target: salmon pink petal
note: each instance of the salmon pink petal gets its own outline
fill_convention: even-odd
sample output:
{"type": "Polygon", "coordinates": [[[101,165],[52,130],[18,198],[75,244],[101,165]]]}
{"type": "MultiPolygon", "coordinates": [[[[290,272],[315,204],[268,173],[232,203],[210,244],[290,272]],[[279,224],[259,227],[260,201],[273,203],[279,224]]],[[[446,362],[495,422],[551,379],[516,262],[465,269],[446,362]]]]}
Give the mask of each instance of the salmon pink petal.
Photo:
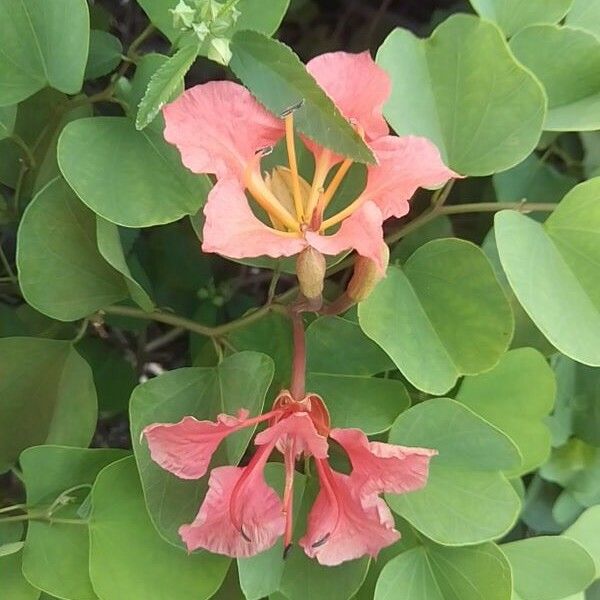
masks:
{"type": "Polygon", "coordinates": [[[382,115],[382,109],[391,92],[391,82],[387,73],[373,61],[368,51],[358,54],[339,52],[327,53],[316,57],[307,63],[307,69],[347,119],[354,121],[364,130],[365,138],[369,141],[388,134],[389,128],[382,115]]]}
{"type": "Polygon", "coordinates": [[[380,249],[383,243],[383,231],[382,226],[383,218],[380,210],[374,202],[365,202],[358,209],[343,221],[338,231],[331,235],[323,235],[308,230],[305,234],[306,239],[310,245],[322,253],[329,255],[336,255],[344,251],[354,249],[361,255],[374,261],[380,270],[384,271],[387,265],[384,264],[384,255],[380,249]]]}
{"type": "Polygon", "coordinates": [[[316,460],[321,489],[309,514],[306,534],[299,542],[308,556],[316,559],[322,565],[334,566],[346,561],[356,559],[366,555],[376,557],[381,549],[390,545],[398,540],[400,535],[395,529],[392,515],[384,501],[375,495],[364,498],[349,476],[333,472],[324,460],[316,460]]]}
{"type": "Polygon", "coordinates": [[[347,453],[352,465],[351,479],[361,488],[362,495],[369,495],[387,492],[400,494],[417,490],[423,487],[427,481],[430,461],[432,457],[438,454],[436,450],[401,446],[377,442],[370,442],[365,434],[357,429],[331,429],[330,437],[339,443],[347,453]]]}
{"type": "Polygon", "coordinates": [[[326,438],[318,433],[309,415],[304,412],[296,412],[282,419],[258,434],[255,439],[255,445],[276,444],[282,453],[293,443],[294,452],[297,457],[302,453],[308,456],[312,455],[316,458],[326,458],[328,453],[328,444],[326,438]]]}
{"type": "Polygon", "coordinates": [[[259,149],[275,145],[284,133],[282,122],[271,115],[255,100],[247,89],[238,84],[227,81],[213,81],[189,89],[163,109],[166,126],[164,132],[165,139],[178,148],[185,166],[195,173],[215,173],[218,178],[233,176],[242,180],[246,166],[252,160],[259,149]]]}
{"type": "Polygon", "coordinates": [[[242,187],[236,180],[229,178],[218,181],[209,194],[207,203],[204,208],[205,222],[203,230],[203,251],[220,254],[227,257],[236,259],[263,256],[278,257],[295,255],[308,245],[302,237],[296,237],[273,229],[264,224],[253,214],[242,187]]]}
{"type": "Polygon", "coordinates": [[[373,141],[370,145],[379,163],[368,168],[367,184],[362,196],[377,203],[386,219],[392,216],[401,217],[407,214],[409,210],[408,202],[419,187],[435,188],[440,186],[452,178],[461,177],[444,165],[439,151],[435,145],[425,138],[412,136],[402,137],[386,136],[373,141]]]}
{"type": "Polygon", "coordinates": [[[184,417],[180,422],[173,424],[155,424],[147,426],[141,435],[146,437],[152,459],[163,468],[183,479],[197,479],[202,477],[206,472],[213,454],[222,440],[230,434],[245,426],[245,421],[248,416],[248,411],[243,410],[235,417],[223,414],[217,416],[217,422],[207,421],[200,421],[190,416],[184,417]]]}
{"type": "Polygon", "coordinates": [[[233,557],[250,557],[271,547],[284,532],[285,524],[281,501],[273,489],[266,484],[261,469],[257,469],[246,478],[244,484],[240,486],[243,477],[251,467],[241,467],[224,466],[212,470],[209,481],[209,490],[197,516],[193,523],[180,527],[179,533],[190,552],[200,547],[212,552],[233,557]],[[239,524],[234,523],[231,509],[232,497],[239,488],[239,495],[237,504],[240,508],[239,524]]]}

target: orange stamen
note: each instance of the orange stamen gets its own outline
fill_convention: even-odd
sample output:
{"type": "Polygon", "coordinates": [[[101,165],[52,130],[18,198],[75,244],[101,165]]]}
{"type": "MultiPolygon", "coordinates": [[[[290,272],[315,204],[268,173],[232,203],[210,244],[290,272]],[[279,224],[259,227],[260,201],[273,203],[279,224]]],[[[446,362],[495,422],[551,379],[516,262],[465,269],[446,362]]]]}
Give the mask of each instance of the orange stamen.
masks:
{"type": "Polygon", "coordinates": [[[293,111],[284,116],[286,136],[286,142],[289,166],[292,176],[292,189],[295,209],[298,221],[303,221],[304,217],[304,210],[301,193],[294,135],[294,120],[293,111]]]}
{"type": "Polygon", "coordinates": [[[283,511],[286,519],[284,539],[284,553],[291,546],[293,533],[293,486],[294,480],[295,454],[295,439],[291,438],[288,443],[284,456],[285,468],[285,485],[283,497],[283,511]]]}
{"type": "Polygon", "coordinates": [[[319,202],[322,204],[322,210],[325,210],[338,189],[343,180],[353,163],[352,159],[345,159],[341,164],[319,202]]]}
{"type": "Polygon", "coordinates": [[[315,166],[315,172],[311,188],[306,214],[309,220],[311,219],[319,200],[320,195],[327,175],[329,171],[331,162],[331,152],[324,148],[315,166]]]}
{"type": "Polygon", "coordinates": [[[347,218],[360,208],[366,199],[362,194],[349,205],[344,209],[338,213],[322,222],[320,229],[322,232],[331,227],[339,223],[347,218]]]}

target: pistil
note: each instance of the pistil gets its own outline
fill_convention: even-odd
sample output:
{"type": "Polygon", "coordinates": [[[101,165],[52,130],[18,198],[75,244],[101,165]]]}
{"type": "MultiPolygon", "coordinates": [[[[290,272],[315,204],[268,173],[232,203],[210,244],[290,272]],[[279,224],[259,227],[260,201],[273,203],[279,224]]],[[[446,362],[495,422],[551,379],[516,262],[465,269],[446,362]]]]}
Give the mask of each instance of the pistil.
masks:
{"type": "Polygon", "coordinates": [[[286,136],[286,142],[288,157],[288,162],[292,177],[292,190],[296,215],[299,222],[304,221],[304,209],[302,199],[296,153],[294,133],[294,117],[293,113],[294,109],[292,109],[284,116],[286,136]]]}

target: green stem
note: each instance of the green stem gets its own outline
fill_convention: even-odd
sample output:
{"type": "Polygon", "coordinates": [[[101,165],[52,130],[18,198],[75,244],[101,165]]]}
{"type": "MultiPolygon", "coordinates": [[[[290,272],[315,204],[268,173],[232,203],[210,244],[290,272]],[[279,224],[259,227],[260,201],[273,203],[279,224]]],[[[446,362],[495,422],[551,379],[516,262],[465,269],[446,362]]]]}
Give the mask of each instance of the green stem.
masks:
{"type": "Polygon", "coordinates": [[[2,247],[2,240],[0,240],[0,262],[5,270],[10,282],[16,284],[18,280],[16,275],[13,270],[6,256],[2,247]]]}
{"type": "Polygon", "coordinates": [[[6,507],[0,508],[0,513],[3,513],[17,511],[22,511],[26,510],[27,506],[26,504],[17,504],[15,505],[8,506],[6,507]]]}
{"type": "Polygon", "coordinates": [[[279,312],[286,314],[285,308],[278,304],[267,304],[262,307],[234,321],[221,325],[213,327],[200,324],[186,318],[173,314],[159,311],[147,312],[133,307],[121,306],[111,306],[103,309],[103,313],[159,322],[172,326],[182,328],[197,334],[209,337],[220,337],[228,334],[236,330],[247,326],[259,320],[271,312],[279,312]]]}
{"type": "Polygon", "coordinates": [[[35,168],[36,164],[36,161],[32,151],[22,137],[15,133],[14,133],[9,137],[21,148],[30,168],[35,168]]]}

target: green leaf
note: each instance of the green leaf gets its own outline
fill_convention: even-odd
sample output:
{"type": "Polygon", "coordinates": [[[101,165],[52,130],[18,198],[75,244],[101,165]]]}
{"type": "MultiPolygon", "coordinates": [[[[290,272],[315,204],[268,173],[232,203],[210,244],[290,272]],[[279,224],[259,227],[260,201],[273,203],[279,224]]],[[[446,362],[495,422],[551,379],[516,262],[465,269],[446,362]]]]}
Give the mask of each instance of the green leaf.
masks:
{"type": "Polygon", "coordinates": [[[97,247],[94,215],[80,202],[63,179],[56,179],[41,190],[25,211],[18,233],[17,263],[21,290],[28,303],[50,317],[64,321],[69,321],[84,317],[127,296],[127,288],[120,274],[107,263],[100,254],[97,247]]]}
{"type": "Polygon", "coordinates": [[[13,132],[16,121],[17,113],[17,105],[10,106],[0,106],[0,140],[10,137],[13,132]]]}
{"type": "Polygon", "coordinates": [[[556,389],[553,372],[543,356],[532,348],[524,348],[511,351],[504,355],[498,365],[489,372],[465,378],[461,386],[456,399],[505,433],[517,446],[522,456],[522,463],[513,475],[521,475],[530,471],[542,464],[550,456],[551,440],[550,432],[544,421],[553,408],[556,389]]]}
{"type": "MultiPolygon", "coordinates": [[[[279,589],[286,564],[283,554],[284,550],[283,538],[280,538],[276,544],[270,549],[250,558],[237,560],[240,587],[243,591],[246,600],[260,600],[279,589]]],[[[268,463],[265,469],[265,478],[268,484],[278,492],[279,496],[283,498],[283,493],[285,478],[285,472],[282,464],[268,463]]],[[[306,478],[303,474],[295,473],[294,482],[293,516],[295,524],[302,502],[306,478]]]]}
{"type": "Polygon", "coordinates": [[[583,546],[593,559],[595,564],[595,568],[596,578],[600,578],[600,506],[597,505],[590,508],[582,514],[576,522],[563,533],[566,537],[574,540],[583,546]]]}
{"type": "Polygon", "coordinates": [[[51,443],[87,447],[92,437],[96,424],[96,397],[90,368],[68,342],[44,339],[15,337],[0,339],[0,362],[2,373],[0,380],[0,473],[16,460],[23,449],[33,445],[51,443]]]}
{"type": "Polygon", "coordinates": [[[135,124],[137,129],[141,130],[148,126],[155,118],[163,106],[179,94],[183,84],[183,78],[198,56],[198,45],[190,44],[183,47],[161,65],[151,78],[145,93],[139,105],[135,124]]]}
{"type": "Polygon", "coordinates": [[[432,399],[418,405],[401,414],[390,431],[389,443],[436,449],[440,454],[432,459],[428,484],[421,490],[407,494],[386,496],[391,508],[429,538],[438,543],[451,546],[475,544],[499,538],[511,529],[520,511],[520,501],[512,486],[500,471],[513,471],[520,465],[521,459],[518,449],[506,435],[459,403],[448,399],[432,399]]]}
{"type": "MultiPolygon", "coordinates": [[[[207,488],[207,477],[197,481],[183,480],[164,470],[151,460],[147,442],[139,437],[145,426],[155,423],[178,423],[184,416],[191,415],[199,419],[215,420],[219,413],[234,415],[242,408],[248,409],[253,416],[260,414],[273,373],[273,363],[269,357],[255,352],[241,352],[231,356],[214,368],[185,368],[168,372],[137,387],[132,394],[130,405],[131,432],[134,451],[139,469],[146,502],[151,519],[162,537],[174,545],[184,546],[176,530],[183,524],[191,522],[196,515],[207,488]]],[[[250,427],[228,437],[216,455],[216,464],[237,464],[241,458],[255,429],[250,427]]]]}
{"type": "MultiPolygon", "coordinates": [[[[533,153],[524,161],[515,167],[502,173],[495,174],[493,180],[498,202],[519,202],[524,200],[535,203],[559,202],[567,192],[578,183],[575,178],[557,171],[553,166],[541,160],[533,153]]],[[[545,218],[547,214],[541,213],[533,213],[534,216],[545,218]]]]}
{"type": "Polygon", "coordinates": [[[108,466],[100,472],[92,491],[92,513],[90,519],[90,575],[95,592],[104,600],[163,600],[167,598],[189,598],[191,593],[195,600],[209,599],[219,588],[228,570],[230,559],[204,552],[190,555],[164,542],[154,529],[147,514],[133,458],[126,458],[108,466]]]}
{"type": "Polygon", "coordinates": [[[384,108],[384,114],[398,135],[416,134],[429,138],[438,146],[447,164],[462,175],[488,175],[511,167],[520,162],[533,151],[541,134],[546,102],[543,90],[538,82],[515,61],[499,29],[493,24],[468,15],[454,15],[441,24],[427,40],[419,39],[407,30],[397,29],[390,34],[378,52],[377,61],[391,75],[393,87],[391,97],[384,108]]]}
{"type": "MultiPolygon", "coordinates": [[[[88,528],[84,525],[55,523],[32,520],[28,526],[25,550],[23,556],[23,572],[29,582],[48,593],[63,598],[76,598],[80,600],[97,600],[88,575],[89,549],[88,528]]],[[[90,485],[66,495],[72,500],[55,514],[57,518],[78,519],[78,509],[89,494],[91,487],[99,471],[107,465],[126,456],[126,451],[111,449],[87,449],[56,446],[37,446],[24,451],[20,458],[27,495],[27,507],[35,511],[36,507],[43,508],[49,505],[64,492],[76,486],[90,485]]]]}
{"type": "Polygon", "coordinates": [[[496,545],[490,543],[470,548],[448,548],[428,542],[421,546],[405,552],[388,562],[382,571],[377,583],[374,600],[508,600],[511,592],[511,571],[508,562],[496,545]]]}
{"type": "Polygon", "coordinates": [[[77,120],[67,125],[60,136],[58,147],[58,162],[63,175],[80,198],[88,207],[108,221],[127,227],[146,227],[168,223],[197,212],[203,204],[210,187],[207,177],[192,174],[182,166],[177,150],[164,141],[161,133],[155,127],[139,132],[128,118],[104,117],[77,120]],[[89,152],[89,142],[94,139],[94,152],[89,152]],[[106,173],[111,173],[109,185],[106,180],[106,173]]]}
{"type": "Polygon", "coordinates": [[[98,406],[100,411],[123,412],[127,410],[130,396],[137,382],[136,374],[130,361],[126,359],[122,350],[101,339],[87,337],[80,341],[76,347],[78,353],[84,358],[91,368],[98,397],[98,406]]]}
{"type": "Polygon", "coordinates": [[[548,112],[543,129],[553,131],[590,131],[600,128],[600,40],[592,34],[582,30],[550,25],[536,25],[523,30],[511,40],[511,48],[517,59],[534,73],[544,86],[548,97],[548,112]]]}
{"type": "Polygon", "coordinates": [[[109,74],[119,65],[123,51],[121,41],[115,36],[104,31],[94,29],[90,31],[90,43],[88,59],[85,71],[85,79],[94,79],[109,74]]]}
{"type": "Polygon", "coordinates": [[[143,310],[150,311],[154,309],[154,304],[148,293],[144,288],[134,277],[131,272],[123,246],[122,237],[126,236],[131,230],[123,231],[116,225],[106,220],[101,217],[97,216],[96,223],[96,233],[98,249],[103,258],[115,269],[122,274],[130,296],[143,310]]]}
{"type": "Polygon", "coordinates": [[[48,85],[65,93],[74,94],[81,89],[88,52],[89,34],[89,19],[87,1],[81,0],[0,0],[0,38],[2,42],[2,54],[0,58],[0,105],[15,104],[27,98],[48,85]]]}
{"type": "Polygon", "coordinates": [[[594,580],[594,564],[592,558],[577,542],[562,536],[555,537],[535,537],[502,545],[501,549],[509,560],[512,569],[514,581],[514,591],[518,600],[558,600],[585,590],[594,580]]]}
{"type": "Polygon", "coordinates": [[[0,578],[1,586],[0,591],[2,591],[3,597],[9,600],[38,600],[40,591],[32,586],[25,578],[22,573],[21,567],[22,559],[22,552],[17,552],[9,555],[0,557],[0,578]]]}
{"type": "Polygon", "coordinates": [[[232,57],[229,65],[233,71],[265,107],[275,115],[279,115],[291,107],[303,103],[294,113],[294,123],[297,129],[319,144],[340,154],[350,157],[359,162],[374,163],[373,154],[352,127],[343,117],[332,101],[318,85],[290,48],[257,32],[251,31],[242,31],[234,35],[231,45],[232,57]]]}
{"type": "Polygon", "coordinates": [[[496,365],[510,343],[514,325],[510,307],[489,263],[480,249],[468,241],[456,239],[444,239],[430,242],[421,247],[411,256],[402,269],[390,266],[386,277],[369,297],[358,306],[359,321],[363,331],[386,351],[409,382],[419,389],[429,393],[441,395],[451,389],[461,375],[472,375],[488,370],[496,365]]]}
{"type": "Polygon", "coordinates": [[[470,0],[473,7],[478,13],[482,17],[495,22],[504,32],[508,37],[528,26],[543,23],[555,24],[562,20],[569,10],[574,0],[529,0],[525,2],[518,0],[470,0]]]}
{"type": "Polygon", "coordinates": [[[572,7],[567,16],[566,21],[567,25],[574,28],[583,29],[592,33],[600,38],[600,4],[586,0],[574,0],[572,7]]]}
{"type": "Polygon", "coordinates": [[[579,185],[569,192],[543,226],[518,212],[502,211],[495,216],[496,241],[502,265],[512,288],[520,303],[540,330],[558,350],[577,361],[593,366],[600,366],[600,205],[597,200],[600,189],[600,177],[579,185]]]}
{"type": "Polygon", "coordinates": [[[438,239],[454,237],[454,233],[451,219],[447,216],[442,215],[433,219],[414,231],[408,234],[397,244],[390,249],[390,264],[399,264],[403,263],[420,247],[428,242],[438,239]]]}
{"type": "MultiPolygon", "coordinates": [[[[288,8],[290,0],[271,0],[267,3],[262,0],[239,0],[236,7],[241,13],[232,31],[251,29],[270,36],[277,30],[288,8]]],[[[176,0],[137,0],[150,19],[168,38],[171,42],[175,42],[183,35],[173,26],[173,16],[169,9],[175,8],[176,0]]]]}
{"type": "MultiPolygon", "coordinates": [[[[600,446],[600,369],[588,367],[563,356],[558,356],[554,362],[558,386],[557,407],[561,411],[559,415],[554,414],[554,420],[561,418],[565,433],[563,443],[571,434],[575,434],[578,438],[594,446],[600,446]]],[[[555,426],[561,426],[557,422],[555,426]]]]}

